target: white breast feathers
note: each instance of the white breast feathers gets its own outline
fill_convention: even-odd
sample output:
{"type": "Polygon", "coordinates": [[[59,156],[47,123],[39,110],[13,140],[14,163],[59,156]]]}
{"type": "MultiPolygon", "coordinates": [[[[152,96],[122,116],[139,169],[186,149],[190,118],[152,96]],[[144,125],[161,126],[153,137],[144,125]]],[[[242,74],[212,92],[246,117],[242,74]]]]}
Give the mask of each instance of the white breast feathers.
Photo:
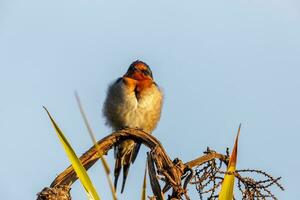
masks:
{"type": "Polygon", "coordinates": [[[156,84],[153,83],[150,87],[143,90],[137,95],[135,91],[126,86],[122,80],[118,80],[109,87],[107,93],[107,97],[105,101],[103,109],[103,113],[106,118],[107,124],[111,126],[115,130],[126,127],[135,128],[139,128],[149,133],[151,133],[156,126],[160,118],[161,111],[162,105],[163,97],[162,93],[156,84]]]}

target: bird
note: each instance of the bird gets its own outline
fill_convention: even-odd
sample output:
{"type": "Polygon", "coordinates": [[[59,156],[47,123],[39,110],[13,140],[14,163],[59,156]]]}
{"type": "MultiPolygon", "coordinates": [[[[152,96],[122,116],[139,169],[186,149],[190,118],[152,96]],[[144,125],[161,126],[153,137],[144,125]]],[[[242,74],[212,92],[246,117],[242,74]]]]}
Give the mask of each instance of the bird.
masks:
{"type": "MultiPolygon", "coordinates": [[[[125,128],[136,128],[150,134],[156,127],[160,119],[163,101],[163,93],[161,89],[154,80],[152,72],[149,66],[144,62],[136,59],[129,67],[126,73],[109,85],[103,107],[103,114],[106,119],[106,124],[109,126],[115,131],[125,128]]],[[[116,189],[121,170],[123,167],[123,179],[121,193],[123,193],[126,180],[131,163],[134,163],[141,145],[130,139],[127,139],[114,146],[115,167],[114,172],[114,185],[116,189]]]]}

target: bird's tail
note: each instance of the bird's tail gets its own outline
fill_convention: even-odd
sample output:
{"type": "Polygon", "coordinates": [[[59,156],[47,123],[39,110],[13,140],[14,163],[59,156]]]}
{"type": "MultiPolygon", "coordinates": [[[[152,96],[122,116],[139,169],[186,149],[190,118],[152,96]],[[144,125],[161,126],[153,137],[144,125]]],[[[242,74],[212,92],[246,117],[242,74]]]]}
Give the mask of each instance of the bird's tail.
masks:
{"type": "Polygon", "coordinates": [[[118,180],[120,173],[120,172],[123,167],[123,179],[121,193],[125,190],[124,189],[127,177],[131,163],[133,163],[135,160],[137,156],[141,144],[136,143],[132,140],[125,140],[117,146],[115,148],[115,160],[116,158],[115,164],[114,177],[115,175],[114,185],[116,189],[117,187],[118,180]]]}

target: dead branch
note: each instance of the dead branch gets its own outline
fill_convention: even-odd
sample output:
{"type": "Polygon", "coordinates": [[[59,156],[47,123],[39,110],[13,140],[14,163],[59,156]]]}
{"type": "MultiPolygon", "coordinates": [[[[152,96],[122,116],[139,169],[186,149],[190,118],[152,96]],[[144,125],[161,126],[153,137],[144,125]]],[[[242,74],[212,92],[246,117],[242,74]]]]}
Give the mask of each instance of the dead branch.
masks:
{"type": "MultiPolygon", "coordinates": [[[[98,141],[97,144],[97,149],[94,145],[85,153],[80,158],[83,165],[87,170],[97,162],[100,157],[99,155],[106,155],[112,147],[127,139],[131,139],[138,143],[142,143],[150,149],[150,151],[147,155],[149,174],[152,190],[156,200],[164,200],[164,194],[170,189],[172,189],[171,195],[169,195],[168,199],[182,199],[183,195],[187,199],[189,199],[187,192],[187,185],[190,183],[191,179],[195,177],[193,168],[201,166],[205,164],[213,162],[217,159],[222,163],[228,164],[228,155],[225,155],[217,153],[208,149],[205,154],[194,160],[184,163],[179,159],[177,158],[172,161],[167,154],[159,140],[153,136],[141,130],[137,129],[126,128],[115,132],[98,141]],[[162,190],[159,182],[157,178],[158,174],[165,183],[165,185],[162,190]]],[[[72,166],[70,166],[56,177],[50,186],[50,188],[46,188],[38,194],[38,200],[51,200],[55,199],[60,200],[64,200],[69,198],[60,198],[62,191],[65,191],[65,195],[70,198],[69,193],[69,189],[59,190],[59,195],[57,195],[57,189],[62,187],[69,188],[78,178],[72,166]]],[[[198,185],[203,183],[198,179],[198,185]]],[[[214,185],[213,194],[216,188],[214,185]]],[[[199,172],[196,177],[200,177],[199,172]]],[[[220,185],[220,182],[216,183],[220,185]]]]}

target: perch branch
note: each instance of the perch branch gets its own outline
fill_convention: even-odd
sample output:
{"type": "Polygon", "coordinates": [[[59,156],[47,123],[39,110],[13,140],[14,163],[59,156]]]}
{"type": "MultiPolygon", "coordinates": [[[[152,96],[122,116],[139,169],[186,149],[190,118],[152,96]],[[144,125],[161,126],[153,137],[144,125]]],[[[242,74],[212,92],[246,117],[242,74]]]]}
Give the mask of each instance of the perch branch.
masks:
{"type": "MultiPolygon", "coordinates": [[[[160,141],[153,136],[139,129],[126,128],[115,132],[105,137],[97,142],[97,147],[94,145],[85,153],[79,158],[86,170],[87,170],[97,162],[101,155],[106,155],[111,148],[124,140],[131,139],[138,143],[142,143],[150,149],[150,151],[147,155],[148,164],[152,190],[155,196],[153,199],[162,200],[164,199],[163,195],[170,189],[172,188],[171,196],[170,194],[167,200],[178,200],[184,198],[189,199],[187,192],[187,185],[194,176],[194,171],[192,169],[208,163],[215,163],[216,159],[223,163],[228,164],[228,155],[225,155],[217,153],[208,149],[202,156],[186,163],[183,163],[180,159],[176,158],[172,161],[164,149],[160,141]],[[159,175],[165,183],[162,192],[158,179],[159,175]]],[[[70,188],[71,186],[78,178],[72,166],[69,167],[59,174],[51,184],[49,189],[48,187],[38,194],[38,200],[48,200],[52,199],[61,200],[64,198],[56,198],[54,195],[58,196],[56,191],[59,189],[61,197],[62,196],[60,187],[70,188]]],[[[205,173],[201,179],[200,177],[196,170],[196,174],[200,179],[199,183],[208,177],[205,173]]],[[[69,197],[69,190],[65,189],[66,193],[66,197],[69,197]]],[[[216,176],[213,181],[218,185],[215,181],[216,176]]],[[[215,189],[213,189],[214,194],[215,189]]]]}

